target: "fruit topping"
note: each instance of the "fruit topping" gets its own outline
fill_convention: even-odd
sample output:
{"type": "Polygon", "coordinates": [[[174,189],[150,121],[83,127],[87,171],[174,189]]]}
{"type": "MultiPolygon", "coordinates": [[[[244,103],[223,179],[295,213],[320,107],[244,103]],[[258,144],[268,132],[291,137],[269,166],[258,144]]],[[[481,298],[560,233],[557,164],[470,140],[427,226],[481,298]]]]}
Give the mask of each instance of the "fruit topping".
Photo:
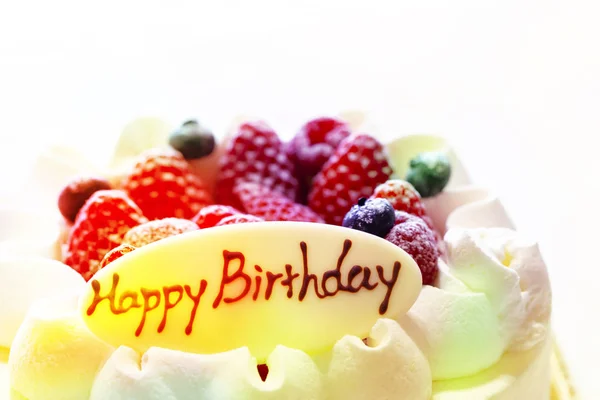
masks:
{"type": "Polygon", "coordinates": [[[332,155],[342,141],[350,135],[350,129],[346,123],[334,118],[322,117],[310,121],[303,125],[289,144],[287,149],[291,159],[296,164],[298,172],[304,176],[312,177],[318,173],[322,167],[332,155]]]}
{"type": "Polygon", "coordinates": [[[442,191],[449,181],[451,173],[451,167],[448,158],[444,153],[438,152],[426,152],[418,155],[410,161],[410,167],[406,176],[406,180],[411,183],[423,198],[433,197],[442,191]]]}
{"type": "Polygon", "coordinates": [[[234,215],[243,214],[243,213],[236,209],[230,206],[216,204],[207,206],[201,209],[199,213],[191,219],[194,222],[201,228],[208,228],[213,227],[220,221],[224,218],[234,215]]]}
{"type": "Polygon", "coordinates": [[[233,193],[234,186],[242,182],[257,182],[295,201],[298,196],[299,183],[295,175],[295,168],[285,151],[285,147],[275,132],[267,124],[260,122],[248,122],[241,125],[237,133],[228,144],[226,151],[220,161],[220,169],[216,191],[216,196],[219,203],[230,205],[241,210],[241,205],[233,193]]]}
{"type": "Polygon", "coordinates": [[[409,254],[415,261],[419,267],[422,274],[423,284],[428,285],[432,285],[437,277],[438,271],[438,247],[434,233],[426,224],[422,219],[405,212],[396,211],[396,225],[390,230],[385,239],[401,248],[409,254]]]}
{"type": "Polygon", "coordinates": [[[122,244],[108,252],[104,257],[101,262],[98,269],[99,270],[105,267],[112,262],[126,254],[135,250],[137,248],[128,244],[122,244]]]}
{"type": "Polygon", "coordinates": [[[382,144],[374,138],[365,134],[358,134],[347,138],[342,142],[332,156],[325,164],[320,172],[315,176],[308,200],[309,206],[329,224],[341,225],[344,217],[349,210],[362,197],[367,197],[372,194],[376,186],[386,181],[392,173],[382,144]]]}
{"type": "Polygon", "coordinates": [[[97,177],[78,177],[66,185],[62,190],[58,199],[58,206],[59,210],[66,220],[70,222],[74,222],[78,213],[85,203],[91,196],[94,193],[100,190],[111,190],[111,185],[106,179],[97,177]]]}
{"type": "Polygon", "coordinates": [[[169,145],[182,154],[186,160],[192,160],[201,158],[210,155],[213,151],[215,147],[215,138],[212,132],[201,125],[195,120],[190,120],[183,123],[181,127],[180,127],[171,134],[169,138],[169,145]]]}
{"type": "Polygon", "coordinates": [[[144,153],[135,165],[132,173],[124,179],[123,187],[132,200],[143,210],[145,216],[151,220],[170,217],[183,218],[191,218],[199,212],[201,208],[212,203],[211,195],[205,188],[201,180],[189,171],[188,164],[181,154],[173,150],[157,150],[144,153]]]}
{"type": "Polygon", "coordinates": [[[140,247],[168,237],[191,231],[198,230],[198,225],[190,220],[175,218],[166,218],[164,219],[151,221],[137,226],[128,231],[124,237],[123,243],[128,244],[134,247],[140,247]]]}
{"type": "Polygon", "coordinates": [[[382,198],[387,199],[395,210],[399,211],[403,211],[416,216],[421,217],[426,216],[426,210],[420,195],[411,184],[403,180],[397,179],[392,179],[376,187],[374,192],[370,198],[382,198]]]}
{"type": "Polygon", "coordinates": [[[395,211],[387,199],[376,198],[374,199],[360,198],[358,204],[353,206],[344,218],[342,226],[373,234],[380,237],[384,237],[391,229],[394,225],[395,217],[395,211]]]}
{"type": "Polygon", "coordinates": [[[246,214],[238,214],[223,218],[214,226],[220,226],[244,223],[260,222],[264,222],[264,219],[252,215],[246,214]]]}
{"type": "Polygon", "coordinates": [[[297,203],[282,195],[260,184],[256,183],[245,182],[237,185],[234,189],[234,193],[238,198],[244,209],[247,213],[260,217],[267,221],[291,221],[306,222],[325,223],[321,217],[308,207],[297,203]]]}
{"type": "Polygon", "coordinates": [[[87,280],[99,270],[101,261],[108,252],[121,244],[126,233],[132,228],[148,221],[138,206],[120,190],[102,190],[96,192],[91,196],[78,213],[71,231],[67,240],[64,262],[77,271],[87,280]]]}

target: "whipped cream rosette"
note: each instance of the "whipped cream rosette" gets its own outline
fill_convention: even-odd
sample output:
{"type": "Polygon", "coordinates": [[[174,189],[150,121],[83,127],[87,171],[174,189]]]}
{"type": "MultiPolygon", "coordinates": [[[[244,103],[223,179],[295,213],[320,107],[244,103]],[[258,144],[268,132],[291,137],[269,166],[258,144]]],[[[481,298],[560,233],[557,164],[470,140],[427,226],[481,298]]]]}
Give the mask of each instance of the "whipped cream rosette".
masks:
{"type": "MultiPolygon", "coordinates": [[[[14,306],[0,308],[0,322],[11,328],[0,335],[1,345],[9,348],[10,398],[19,399],[323,399],[489,399],[572,398],[563,370],[550,368],[556,364],[550,328],[551,296],[548,274],[537,245],[515,232],[501,203],[485,189],[471,185],[463,166],[442,137],[413,134],[390,142],[385,147],[396,178],[405,177],[409,161],[422,152],[439,151],[449,159],[453,171],[445,191],[423,201],[433,225],[444,238],[446,253],[439,261],[435,285],[422,285],[420,267],[410,253],[384,239],[358,230],[304,222],[265,222],[201,229],[160,240],[125,254],[102,268],[87,282],[64,264],[46,258],[61,258],[47,249],[60,242],[58,225],[50,223],[35,236],[19,238],[22,248],[34,247],[39,258],[26,258],[15,246],[1,254],[0,269],[10,275],[0,301],[14,306]]],[[[67,176],[90,171],[109,178],[122,175],[141,150],[163,146],[169,133],[168,123],[146,118],[126,127],[110,166],[87,168],[82,160],[68,151],[43,155],[34,182],[45,172],[47,186],[40,191],[53,203],[67,176]]],[[[211,157],[197,162],[195,167],[206,180],[216,182],[217,161],[226,152],[225,139],[211,157]]],[[[369,122],[359,113],[344,114],[355,128],[369,126],[369,122]]],[[[15,226],[32,230],[32,213],[15,219],[15,226]]],[[[2,241],[16,238],[8,233],[2,241]]]]}

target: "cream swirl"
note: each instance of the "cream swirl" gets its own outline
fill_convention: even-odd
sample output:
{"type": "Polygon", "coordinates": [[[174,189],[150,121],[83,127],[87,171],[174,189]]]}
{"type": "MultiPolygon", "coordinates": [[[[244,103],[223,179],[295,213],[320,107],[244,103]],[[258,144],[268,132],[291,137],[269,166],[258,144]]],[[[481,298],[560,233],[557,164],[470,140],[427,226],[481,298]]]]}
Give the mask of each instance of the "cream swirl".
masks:
{"type": "Polygon", "coordinates": [[[69,291],[76,291],[85,288],[85,282],[79,274],[67,266],[57,261],[39,257],[24,257],[3,255],[0,259],[0,301],[0,328],[0,347],[10,347],[17,330],[23,321],[30,306],[40,299],[57,295],[69,291]]]}
{"type": "Polygon", "coordinates": [[[434,380],[456,378],[476,373],[496,363],[506,351],[524,351],[532,348],[543,341],[548,333],[551,304],[551,293],[547,271],[536,244],[524,240],[512,230],[503,228],[483,229],[452,229],[444,236],[448,249],[449,265],[440,261],[440,276],[437,287],[424,287],[419,298],[407,315],[400,319],[400,323],[409,333],[428,357],[434,380]]]}

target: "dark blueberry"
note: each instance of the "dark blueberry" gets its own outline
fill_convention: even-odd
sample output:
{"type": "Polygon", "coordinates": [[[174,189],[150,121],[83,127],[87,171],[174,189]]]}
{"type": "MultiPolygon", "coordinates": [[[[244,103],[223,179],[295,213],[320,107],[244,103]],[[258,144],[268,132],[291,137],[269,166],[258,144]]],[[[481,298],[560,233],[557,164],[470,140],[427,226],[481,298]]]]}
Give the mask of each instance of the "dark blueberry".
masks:
{"type": "Polygon", "coordinates": [[[68,183],[62,190],[59,195],[58,202],[58,209],[67,221],[74,222],[79,211],[91,196],[96,192],[102,190],[111,190],[111,185],[106,179],[98,177],[77,177],[68,183]]]}
{"type": "Polygon", "coordinates": [[[380,237],[385,237],[394,225],[395,219],[395,210],[387,199],[379,198],[370,199],[362,198],[358,200],[358,204],[353,206],[345,216],[342,225],[349,228],[354,229],[373,234],[380,237]]]}
{"type": "Polygon", "coordinates": [[[451,173],[451,167],[448,158],[444,153],[438,152],[426,152],[418,155],[410,161],[410,167],[405,179],[411,183],[423,198],[433,197],[441,192],[448,183],[451,173]]]}
{"type": "Polygon", "coordinates": [[[169,145],[182,154],[186,160],[192,160],[201,158],[210,155],[213,151],[215,147],[215,139],[213,134],[194,120],[190,120],[183,123],[181,127],[174,131],[169,138],[169,145]]]}

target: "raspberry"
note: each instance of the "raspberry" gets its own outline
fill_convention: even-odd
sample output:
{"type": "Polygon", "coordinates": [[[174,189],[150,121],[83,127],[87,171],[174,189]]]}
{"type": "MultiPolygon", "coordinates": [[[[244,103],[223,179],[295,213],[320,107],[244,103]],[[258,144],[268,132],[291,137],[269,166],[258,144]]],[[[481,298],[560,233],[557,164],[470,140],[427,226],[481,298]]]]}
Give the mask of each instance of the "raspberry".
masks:
{"type": "Polygon", "coordinates": [[[350,130],[346,123],[337,119],[325,117],[321,117],[310,121],[303,125],[289,144],[287,151],[290,157],[295,164],[298,172],[304,176],[312,177],[318,173],[322,167],[332,155],[342,141],[350,135],[350,130]]]}
{"type": "Polygon", "coordinates": [[[61,192],[58,199],[58,209],[68,222],[74,222],[79,211],[92,194],[99,190],[110,190],[111,188],[110,184],[105,178],[89,177],[78,177],[65,186],[61,192]]]}
{"type": "Polygon", "coordinates": [[[254,182],[259,183],[295,201],[298,197],[299,183],[295,175],[295,166],[286,153],[284,145],[274,131],[264,123],[258,122],[249,122],[241,125],[238,132],[230,141],[225,152],[220,161],[220,170],[216,190],[216,197],[219,202],[242,210],[242,206],[233,194],[234,187],[240,182],[254,182]]]}
{"type": "Polygon", "coordinates": [[[151,221],[137,226],[128,231],[124,237],[122,242],[138,248],[143,246],[165,238],[187,232],[198,230],[198,226],[193,222],[188,220],[175,218],[166,218],[164,219],[151,221]]]}
{"type": "Polygon", "coordinates": [[[312,188],[309,194],[308,201],[309,206],[329,224],[341,225],[344,217],[349,210],[362,197],[367,197],[372,194],[376,186],[386,181],[392,173],[385,154],[383,145],[374,138],[365,134],[350,136],[341,143],[333,155],[314,178],[312,188]]]}
{"type": "Polygon", "coordinates": [[[415,260],[421,271],[424,285],[432,285],[437,277],[438,271],[438,250],[435,236],[433,231],[429,229],[423,220],[413,215],[401,211],[396,213],[396,224],[385,237],[385,239],[401,248],[409,254],[415,260]]]}
{"type": "Polygon", "coordinates": [[[243,223],[264,222],[264,219],[252,215],[246,214],[241,214],[237,215],[233,215],[224,218],[215,225],[215,227],[221,226],[228,225],[243,223]]]}
{"type": "Polygon", "coordinates": [[[112,262],[126,254],[135,250],[137,248],[127,244],[122,244],[108,252],[104,257],[101,262],[98,269],[99,270],[105,267],[112,262]]]}
{"type": "Polygon", "coordinates": [[[308,207],[294,202],[286,197],[259,184],[246,182],[238,185],[234,188],[234,194],[238,197],[246,212],[252,215],[262,218],[267,221],[292,221],[307,222],[324,223],[323,219],[308,207]]]}
{"type": "Polygon", "coordinates": [[[121,191],[117,190],[102,190],[94,193],[80,210],[67,240],[64,262],[78,272],[87,280],[99,270],[101,261],[108,252],[121,244],[125,234],[132,228],[148,221],[138,206],[121,191]]]}
{"type": "Polygon", "coordinates": [[[124,180],[123,187],[130,197],[143,211],[150,220],[172,217],[189,219],[193,217],[201,208],[212,203],[212,199],[210,194],[199,179],[190,172],[188,164],[180,153],[173,150],[152,150],[143,154],[136,164],[132,173],[124,180]]]}
{"type": "Polygon", "coordinates": [[[206,206],[195,216],[191,220],[197,224],[201,228],[208,228],[213,227],[224,218],[234,215],[243,214],[243,213],[236,209],[230,206],[216,204],[214,205],[206,206]]]}

